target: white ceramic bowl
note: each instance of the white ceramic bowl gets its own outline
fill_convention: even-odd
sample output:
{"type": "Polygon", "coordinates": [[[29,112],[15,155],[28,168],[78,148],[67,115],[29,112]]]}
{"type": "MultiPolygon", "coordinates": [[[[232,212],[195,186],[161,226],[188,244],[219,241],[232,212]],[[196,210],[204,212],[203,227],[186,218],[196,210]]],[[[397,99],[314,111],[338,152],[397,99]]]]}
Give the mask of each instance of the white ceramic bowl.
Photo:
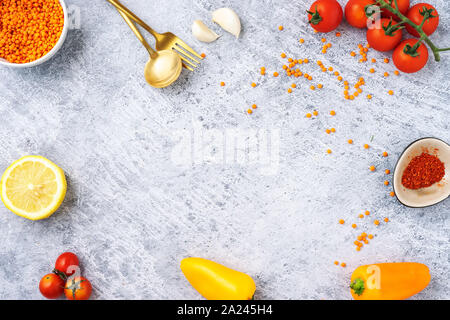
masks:
{"type": "Polygon", "coordinates": [[[401,155],[396,165],[393,178],[393,183],[394,191],[398,200],[403,204],[407,206],[416,208],[430,206],[438,203],[444,200],[450,196],[450,145],[440,139],[432,138],[422,138],[410,144],[401,155]],[[424,152],[435,155],[444,163],[445,169],[445,173],[444,177],[440,182],[436,183],[429,187],[414,190],[405,188],[402,184],[401,180],[404,171],[413,158],[422,154],[424,152]]]}
{"type": "Polygon", "coordinates": [[[63,0],[59,0],[63,10],[64,16],[64,23],[62,32],[59,39],[53,48],[46,54],[40,58],[34,61],[20,64],[16,63],[12,63],[0,58],[0,65],[3,65],[14,68],[24,68],[36,66],[41,64],[47,61],[55,55],[62,46],[65,40],[69,26],[68,14],[66,6],[63,0]]]}

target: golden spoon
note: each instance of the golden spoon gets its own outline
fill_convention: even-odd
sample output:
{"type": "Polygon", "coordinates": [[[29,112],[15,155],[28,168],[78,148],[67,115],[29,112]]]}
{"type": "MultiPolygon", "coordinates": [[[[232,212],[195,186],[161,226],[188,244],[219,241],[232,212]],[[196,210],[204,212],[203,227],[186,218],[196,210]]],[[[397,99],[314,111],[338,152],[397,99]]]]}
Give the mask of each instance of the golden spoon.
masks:
{"type": "Polygon", "coordinates": [[[182,63],[179,55],[171,50],[156,51],[152,49],[135,25],[127,15],[120,10],[118,10],[121,15],[135,34],[136,36],[147,50],[150,56],[149,60],[146,64],[144,72],[146,81],[152,86],[156,88],[162,88],[168,86],[178,79],[182,69],[182,63]]]}

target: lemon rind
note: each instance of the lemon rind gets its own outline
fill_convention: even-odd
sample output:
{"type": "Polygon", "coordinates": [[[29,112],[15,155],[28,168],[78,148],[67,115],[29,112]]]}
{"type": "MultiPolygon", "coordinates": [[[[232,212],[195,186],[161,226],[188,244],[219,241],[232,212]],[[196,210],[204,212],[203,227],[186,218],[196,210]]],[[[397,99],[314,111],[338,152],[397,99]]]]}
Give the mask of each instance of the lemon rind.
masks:
{"type": "Polygon", "coordinates": [[[51,161],[41,156],[25,156],[12,163],[5,171],[0,182],[0,192],[2,201],[7,208],[15,214],[24,218],[32,220],[41,220],[49,217],[58,210],[64,200],[67,188],[67,182],[63,170],[51,161]],[[55,198],[55,200],[46,208],[40,211],[31,213],[25,211],[14,206],[10,201],[6,195],[5,187],[4,185],[12,170],[19,165],[27,161],[40,162],[55,173],[58,188],[57,192],[60,196],[55,198]]]}

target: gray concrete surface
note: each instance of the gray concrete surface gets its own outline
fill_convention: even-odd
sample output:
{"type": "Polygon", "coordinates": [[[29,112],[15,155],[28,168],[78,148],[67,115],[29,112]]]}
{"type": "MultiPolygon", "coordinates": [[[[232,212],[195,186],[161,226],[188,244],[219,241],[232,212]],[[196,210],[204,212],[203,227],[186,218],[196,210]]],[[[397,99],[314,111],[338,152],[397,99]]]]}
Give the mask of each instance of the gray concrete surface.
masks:
{"type": "MultiPolygon", "coordinates": [[[[426,68],[418,74],[382,77],[383,71],[394,72],[394,65],[380,62],[386,55],[369,50],[369,58],[375,57],[379,62],[360,64],[348,54],[366,41],[364,32],[350,28],[345,22],[338,28],[343,36],[337,39],[333,33],[325,36],[333,45],[325,55],[321,54],[321,35],[313,33],[307,24],[304,12],[312,1],[217,1],[195,0],[152,1],[124,0],[127,5],[158,31],[171,31],[208,56],[195,73],[183,72],[180,79],[170,88],[158,90],[145,85],[142,72],[147,59],[146,52],[114,9],[104,1],[67,0],[73,12],[80,11],[80,28],[71,30],[59,54],[44,65],[26,70],[0,69],[0,167],[2,171],[13,161],[24,155],[39,154],[53,160],[65,170],[70,185],[62,208],[48,220],[32,222],[19,217],[0,206],[0,299],[42,299],[37,287],[40,277],[51,271],[55,258],[67,249],[80,255],[83,273],[94,285],[93,299],[200,299],[199,294],[186,281],[179,269],[180,260],[191,255],[208,258],[250,274],[257,283],[256,299],[351,299],[348,286],[350,273],[359,265],[376,262],[413,261],[426,263],[432,269],[431,285],[413,299],[449,299],[449,200],[425,209],[408,209],[387,194],[392,190],[383,185],[385,168],[393,169],[398,156],[411,141],[426,136],[434,136],[450,142],[449,114],[450,54],[443,54],[440,64],[430,60],[426,68]],[[272,134],[272,156],[260,155],[261,164],[249,159],[223,161],[223,136],[231,129],[235,129],[244,144],[264,146],[248,136],[253,130],[266,129],[272,134]],[[324,89],[311,92],[307,80],[270,76],[275,71],[281,71],[283,51],[291,56],[310,59],[311,63],[300,68],[314,76],[313,83],[324,83],[324,89]],[[210,22],[210,11],[225,6],[232,7],[241,16],[243,28],[239,41],[210,22]],[[352,84],[362,75],[366,80],[363,95],[350,102],[343,98],[343,85],[330,75],[322,73],[315,63],[318,58],[339,72],[352,84]],[[190,33],[191,21],[201,18],[222,36],[217,42],[202,45],[190,33]],[[356,252],[352,243],[356,235],[364,230],[376,237],[360,252],[356,252]],[[387,217],[392,221],[375,228],[372,220],[387,217]],[[316,109],[321,113],[316,119],[306,119],[304,114],[316,109]],[[244,112],[254,102],[259,107],[250,117],[244,112]],[[357,219],[358,213],[371,210],[371,218],[357,219]],[[299,85],[292,94],[285,93],[292,81],[299,85]],[[346,262],[347,268],[335,267],[334,260],[346,262]],[[260,66],[266,66],[268,76],[259,76],[260,66]],[[336,134],[327,135],[324,129],[336,127],[336,134]],[[203,133],[204,141],[199,141],[194,129],[203,133]],[[204,147],[205,158],[198,158],[198,150],[204,147]],[[378,170],[372,174],[367,168],[375,164],[378,170]],[[332,108],[338,113],[335,117],[327,115],[332,108]],[[372,145],[368,151],[362,148],[364,142],[372,145]],[[364,97],[370,93],[375,97],[370,102],[364,97]],[[352,222],[359,224],[356,231],[349,226],[352,222]],[[389,158],[379,156],[385,150],[389,152],[389,158]],[[340,218],[347,220],[344,226],[337,224],[340,218]],[[307,40],[302,46],[298,42],[300,36],[307,40]],[[394,97],[387,94],[389,88],[395,91],[394,97]],[[348,138],[354,139],[354,145],[347,145],[348,138]],[[219,87],[219,81],[226,81],[226,87],[219,87]],[[276,28],[281,24],[286,28],[281,32],[276,28]],[[373,64],[376,74],[368,73],[373,64]]],[[[450,45],[450,8],[448,0],[431,0],[441,13],[441,24],[433,39],[438,45],[450,45]]]]}

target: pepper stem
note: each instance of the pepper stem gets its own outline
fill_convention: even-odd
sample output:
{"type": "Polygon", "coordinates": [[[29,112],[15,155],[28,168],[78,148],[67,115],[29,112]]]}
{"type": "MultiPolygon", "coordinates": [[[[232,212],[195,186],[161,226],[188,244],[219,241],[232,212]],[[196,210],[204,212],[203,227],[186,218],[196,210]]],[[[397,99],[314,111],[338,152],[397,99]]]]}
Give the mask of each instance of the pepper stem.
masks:
{"type": "Polygon", "coordinates": [[[351,281],[350,287],[354,292],[356,294],[359,296],[361,296],[365,290],[364,280],[363,280],[360,278],[356,278],[352,283],[351,281]]]}

